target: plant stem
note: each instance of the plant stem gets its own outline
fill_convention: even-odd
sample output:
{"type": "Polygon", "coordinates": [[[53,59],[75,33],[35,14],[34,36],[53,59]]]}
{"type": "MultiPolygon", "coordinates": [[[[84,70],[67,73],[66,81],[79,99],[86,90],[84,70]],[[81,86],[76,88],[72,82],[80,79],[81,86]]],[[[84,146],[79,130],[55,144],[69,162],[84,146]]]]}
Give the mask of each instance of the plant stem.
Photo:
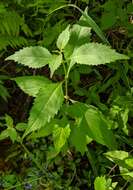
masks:
{"type": "Polygon", "coordinates": [[[27,154],[31,157],[33,161],[36,165],[41,172],[42,170],[42,166],[38,163],[34,157],[34,155],[29,151],[25,145],[21,142],[21,145],[27,154]]]}
{"type": "Polygon", "coordinates": [[[69,98],[68,93],[68,76],[65,64],[64,60],[63,63],[63,67],[65,75],[65,96],[67,102],[69,98]]]}
{"type": "Polygon", "coordinates": [[[68,98],[68,81],[66,77],[65,78],[65,91],[66,101],[68,98]]]}

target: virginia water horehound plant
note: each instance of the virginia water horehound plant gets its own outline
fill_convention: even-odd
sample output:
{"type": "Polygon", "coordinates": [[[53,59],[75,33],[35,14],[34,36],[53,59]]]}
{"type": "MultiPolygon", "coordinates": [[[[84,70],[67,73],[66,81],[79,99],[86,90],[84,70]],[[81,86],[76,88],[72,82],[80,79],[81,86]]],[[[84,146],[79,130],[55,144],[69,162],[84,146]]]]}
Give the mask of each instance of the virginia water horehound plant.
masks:
{"type": "MultiPolygon", "coordinates": [[[[40,46],[34,46],[26,47],[18,51],[6,58],[7,61],[12,60],[24,66],[28,66],[30,68],[37,69],[42,68],[47,65],[50,69],[50,77],[48,78],[39,75],[25,76],[17,77],[13,79],[24,92],[30,96],[34,97],[34,102],[29,114],[28,123],[21,123],[17,124],[16,128],[23,127],[25,131],[22,137],[18,136],[14,131],[11,140],[21,142],[26,138],[30,139],[34,139],[51,135],[53,140],[53,148],[48,153],[48,159],[52,159],[62,151],[68,150],[71,147],[75,147],[75,149],[83,154],[87,151],[87,146],[90,142],[95,141],[107,147],[111,151],[118,149],[116,138],[111,128],[111,124],[101,111],[98,108],[79,101],[74,100],[71,96],[69,88],[69,84],[70,80],[69,75],[72,70],[76,69],[77,64],[91,67],[118,61],[119,60],[125,60],[129,59],[128,56],[118,53],[109,46],[102,33],[92,19],[90,25],[97,33],[106,44],[91,42],[91,28],[80,23],[88,23],[89,14],[83,12],[82,16],[77,24],[69,25],[66,28],[59,36],[56,42],[57,49],[50,52],[47,48],[40,46]],[[62,76],[60,81],[54,80],[54,75],[58,75],[58,70],[61,70],[62,76]]],[[[10,125],[8,129],[13,128],[10,125]]],[[[104,178],[100,179],[106,182],[104,178]]],[[[1,132],[0,138],[2,136],[1,132]]],[[[10,134],[8,134],[9,138],[10,134]]]]}

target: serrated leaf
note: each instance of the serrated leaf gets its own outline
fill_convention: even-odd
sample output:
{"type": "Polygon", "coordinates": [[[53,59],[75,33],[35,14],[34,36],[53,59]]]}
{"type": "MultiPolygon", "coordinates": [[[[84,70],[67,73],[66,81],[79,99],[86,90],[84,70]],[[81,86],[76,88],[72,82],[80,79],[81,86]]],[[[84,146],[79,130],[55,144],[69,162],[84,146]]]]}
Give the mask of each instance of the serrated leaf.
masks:
{"type": "Polygon", "coordinates": [[[51,81],[47,78],[43,76],[21,76],[23,77],[18,77],[13,79],[21,89],[22,90],[26,93],[31,96],[36,97],[36,96],[41,88],[45,87],[45,85],[47,85],[51,83],[51,81]]]}
{"type": "Polygon", "coordinates": [[[85,116],[86,122],[87,124],[88,136],[99,143],[103,145],[105,145],[109,148],[111,149],[115,149],[117,148],[117,144],[114,136],[111,130],[110,131],[107,123],[107,122],[103,116],[100,112],[94,109],[90,108],[86,111],[85,116]]]}
{"type": "Polygon", "coordinates": [[[68,124],[65,126],[59,126],[58,124],[54,126],[53,133],[53,137],[55,149],[58,151],[60,151],[63,146],[64,146],[70,134],[71,129],[70,131],[70,125],[68,124]]]}
{"type": "Polygon", "coordinates": [[[54,73],[58,68],[61,64],[62,62],[62,54],[57,55],[55,54],[54,53],[49,61],[50,72],[51,71],[50,77],[52,77],[54,73]]]}
{"type": "Polygon", "coordinates": [[[38,46],[33,46],[35,47],[27,47],[20,50],[16,52],[12,55],[6,58],[6,60],[14,60],[14,61],[24,65],[25,66],[27,66],[31,68],[40,68],[48,64],[49,59],[51,58],[51,54],[46,48],[38,46]]]}
{"type": "Polygon", "coordinates": [[[94,43],[87,43],[77,48],[73,53],[71,57],[71,62],[82,64],[89,65],[98,65],[113,62],[117,60],[126,59],[128,59],[128,56],[118,53],[114,50],[112,49],[108,46],[102,44],[94,43]]]}
{"type": "Polygon", "coordinates": [[[62,83],[53,83],[45,86],[45,88],[40,89],[39,93],[34,102],[34,104],[30,112],[29,120],[28,123],[28,127],[25,133],[24,134],[23,138],[28,134],[31,132],[41,128],[43,126],[53,118],[60,108],[63,102],[64,98],[63,92],[62,89],[62,83]]]}
{"type": "Polygon", "coordinates": [[[107,190],[106,186],[107,187],[106,185],[108,183],[106,181],[105,176],[100,176],[102,177],[97,177],[94,182],[94,184],[95,190],[107,190]]]}
{"type": "Polygon", "coordinates": [[[61,50],[63,50],[67,44],[69,40],[70,36],[70,26],[68,26],[59,36],[57,40],[57,47],[61,50]]]}

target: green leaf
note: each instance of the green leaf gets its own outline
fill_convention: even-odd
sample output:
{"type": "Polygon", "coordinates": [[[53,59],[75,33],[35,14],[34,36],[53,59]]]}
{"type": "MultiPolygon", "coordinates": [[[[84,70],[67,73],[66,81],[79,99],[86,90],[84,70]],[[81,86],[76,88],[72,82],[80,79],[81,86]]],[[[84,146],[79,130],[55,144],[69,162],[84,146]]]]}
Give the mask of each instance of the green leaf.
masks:
{"type": "Polygon", "coordinates": [[[15,129],[10,127],[5,130],[1,132],[0,136],[0,140],[3,140],[9,137],[10,137],[11,141],[12,139],[13,144],[14,142],[17,138],[17,133],[15,129]]]}
{"type": "Polygon", "coordinates": [[[102,9],[103,7],[106,12],[110,12],[112,8],[112,11],[113,13],[116,6],[116,2],[111,0],[109,0],[103,4],[102,7],[102,9]]]}
{"type": "Polygon", "coordinates": [[[47,153],[47,160],[50,160],[54,158],[59,154],[59,150],[57,150],[53,147],[50,147],[50,149],[47,153]]]}
{"type": "Polygon", "coordinates": [[[80,84],[80,75],[79,71],[75,69],[76,70],[74,70],[70,73],[70,77],[72,85],[74,88],[74,89],[78,88],[78,84],[80,84]]]}
{"type": "Polygon", "coordinates": [[[63,92],[62,89],[62,83],[53,83],[47,85],[39,91],[38,95],[35,100],[32,109],[31,109],[28,123],[28,127],[26,131],[23,136],[23,138],[28,134],[31,132],[41,128],[42,127],[53,118],[60,108],[63,102],[64,98],[63,92]]]}
{"type": "Polygon", "coordinates": [[[50,75],[51,79],[54,73],[58,68],[61,64],[62,62],[62,54],[57,55],[55,54],[54,53],[49,61],[49,65],[51,73],[50,75]]]}
{"type": "Polygon", "coordinates": [[[94,43],[88,43],[76,48],[71,57],[71,62],[82,64],[91,65],[98,65],[113,62],[117,60],[126,59],[128,59],[128,56],[118,53],[114,50],[112,49],[108,46],[102,44],[94,43]]]}
{"type": "Polygon", "coordinates": [[[129,167],[133,169],[133,158],[127,158],[125,161],[125,162],[129,167]]]}
{"type": "Polygon", "coordinates": [[[82,16],[79,21],[79,24],[86,26],[91,27],[103,42],[109,45],[109,43],[105,36],[104,35],[102,31],[95,21],[88,15],[88,6],[83,13],[83,11],[80,10],[80,12],[82,12],[82,16]]]}
{"type": "Polygon", "coordinates": [[[125,180],[129,181],[129,182],[133,180],[133,171],[131,171],[124,166],[119,165],[120,174],[125,180]]]}
{"type": "Polygon", "coordinates": [[[118,150],[114,151],[109,151],[106,153],[103,154],[109,159],[112,160],[118,159],[119,160],[123,160],[129,156],[128,152],[123,151],[119,151],[118,150]]]}
{"type": "Polygon", "coordinates": [[[2,131],[0,135],[0,140],[4,140],[4,139],[8,138],[9,134],[7,130],[7,129],[3,131],[2,131]]]}
{"type": "Polygon", "coordinates": [[[111,12],[104,13],[102,16],[101,21],[101,27],[105,30],[113,26],[117,20],[117,16],[114,14],[112,14],[112,9],[111,12]]]}
{"type": "Polygon", "coordinates": [[[129,177],[133,177],[133,172],[131,171],[133,168],[133,158],[129,156],[129,153],[124,151],[120,151],[116,150],[118,151],[110,151],[106,153],[104,153],[104,154],[109,160],[113,162],[119,166],[120,172],[124,179],[128,180],[129,179],[131,178],[129,177]]]}
{"type": "Polygon", "coordinates": [[[133,172],[128,172],[126,173],[121,173],[122,176],[128,176],[132,178],[133,178],[133,172]]]}
{"type": "Polygon", "coordinates": [[[65,144],[70,134],[70,125],[68,124],[65,126],[59,126],[57,123],[54,127],[53,132],[53,138],[54,142],[55,150],[60,151],[61,149],[65,144]]]}
{"type": "Polygon", "coordinates": [[[6,58],[6,60],[14,60],[14,61],[24,65],[25,66],[27,66],[31,68],[40,68],[48,64],[49,59],[51,58],[51,54],[50,53],[46,48],[38,46],[34,46],[36,47],[27,47],[20,50],[16,52],[12,55],[6,58]]]}
{"type": "Polygon", "coordinates": [[[57,40],[57,47],[62,51],[64,49],[68,42],[70,37],[70,25],[68,26],[67,27],[59,36],[57,40]]]}
{"type": "Polygon", "coordinates": [[[44,39],[43,40],[42,42],[41,40],[41,44],[44,44],[46,48],[47,47],[51,47],[51,46],[58,37],[61,32],[66,28],[67,24],[63,18],[58,22],[57,21],[54,25],[54,23],[51,25],[52,24],[48,25],[47,26],[43,32],[44,39]]]}
{"type": "MultiPolygon", "coordinates": [[[[115,137],[110,129],[109,129],[110,127],[107,120],[105,119],[104,115],[100,112],[93,106],[78,102],[64,109],[69,115],[71,117],[75,119],[76,123],[81,125],[81,131],[84,130],[86,135],[88,135],[90,139],[94,140],[101,144],[105,145],[111,149],[115,149],[117,148],[117,144],[115,138],[115,137]]],[[[78,128],[77,132],[79,130],[78,128]]],[[[83,135],[83,132],[82,133],[83,135]]]]}
{"type": "Polygon", "coordinates": [[[76,148],[77,151],[81,152],[82,156],[84,154],[87,149],[87,144],[89,144],[92,140],[92,139],[88,137],[85,123],[83,119],[81,118],[82,119],[78,119],[76,124],[71,127],[70,141],[72,145],[76,148]]]}
{"type": "Polygon", "coordinates": [[[13,128],[13,121],[12,117],[6,114],[5,119],[7,127],[12,128],[13,128]]]}
{"type": "Polygon", "coordinates": [[[8,49],[6,48],[10,46],[12,49],[18,49],[16,48],[20,47],[24,46],[23,47],[28,45],[28,40],[25,40],[27,39],[21,36],[13,36],[5,34],[5,35],[0,34],[0,51],[6,49],[8,49]]]}
{"type": "Polygon", "coordinates": [[[86,124],[84,117],[84,115],[86,111],[88,108],[85,104],[78,102],[73,104],[68,107],[68,105],[65,109],[65,110],[70,117],[75,119],[75,123],[71,126],[70,141],[71,145],[75,147],[77,151],[81,152],[82,156],[84,154],[87,149],[87,144],[88,144],[93,140],[88,136],[86,124]]]}
{"type": "Polygon", "coordinates": [[[133,183],[132,181],[130,185],[129,185],[127,190],[133,190],[133,183]]]}
{"type": "Polygon", "coordinates": [[[103,145],[105,145],[109,148],[111,149],[115,149],[117,148],[117,144],[114,136],[111,130],[109,130],[109,127],[107,122],[103,116],[100,112],[94,109],[90,108],[89,107],[85,114],[86,123],[87,123],[88,136],[99,143],[103,145]]]}
{"type": "Polygon", "coordinates": [[[33,139],[49,136],[51,134],[52,134],[54,126],[56,122],[56,119],[52,119],[54,120],[50,121],[50,123],[48,123],[43,127],[37,131],[36,131],[32,133],[31,134],[29,137],[29,139],[33,139]]]}
{"type": "Polygon", "coordinates": [[[88,27],[81,26],[77,24],[74,24],[71,29],[70,32],[70,39],[64,50],[64,54],[66,59],[70,59],[69,58],[72,54],[75,48],[76,48],[84,44],[85,43],[90,41],[91,31],[92,30],[88,27]]]}
{"type": "Polygon", "coordinates": [[[51,14],[56,11],[66,7],[72,7],[77,9],[82,15],[83,19],[81,19],[82,23],[84,18],[84,22],[85,26],[91,27],[102,40],[103,42],[109,44],[109,43],[105,37],[103,33],[99,27],[93,19],[89,16],[87,12],[88,12],[88,9],[87,9],[84,11],[83,11],[78,7],[74,4],[66,4],[68,5],[64,5],[60,7],[59,7],[51,12],[50,14],[51,14]]]}
{"type": "Polygon", "coordinates": [[[26,130],[28,126],[27,123],[18,123],[15,128],[16,130],[21,131],[25,131],[26,130]]]}
{"type": "Polygon", "coordinates": [[[9,99],[10,96],[6,88],[3,86],[2,81],[0,81],[0,95],[6,102],[8,97],[9,99]]]}
{"type": "Polygon", "coordinates": [[[106,181],[105,176],[100,176],[102,177],[97,177],[94,182],[94,184],[95,190],[107,190],[106,185],[106,181]]]}
{"type": "Polygon", "coordinates": [[[13,143],[17,140],[17,133],[15,129],[13,128],[8,128],[7,130],[9,135],[8,135],[13,143]]]}
{"type": "Polygon", "coordinates": [[[71,104],[73,105],[69,105],[69,108],[67,105],[64,109],[67,113],[67,115],[68,113],[70,117],[75,119],[75,121],[78,117],[79,118],[83,117],[89,106],[85,104],[80,102],[76,102],[76,103],[71,104]]]}
{"type": "Polygon", "coordinates": [[[7,127],[7,129],[5,129],[5,130],[1,132],[0,136],[0,140],[6,139],[6,138],[10,137],[11,140],[14,144],[14,142],[17,138],[17,133],[13,125],[13,119],[11,118],[12,117],[6,114],[5,119],[7,127]]]}
{"type": "Polygon", "coordinates": [[[21,76],[23,77],[18,77],[13,79],[21,89],[22,90],[26,93],[31,96],[36,97],[40,89],[51,83],[51,81],[45,77],[43,76],[21,76]]]}

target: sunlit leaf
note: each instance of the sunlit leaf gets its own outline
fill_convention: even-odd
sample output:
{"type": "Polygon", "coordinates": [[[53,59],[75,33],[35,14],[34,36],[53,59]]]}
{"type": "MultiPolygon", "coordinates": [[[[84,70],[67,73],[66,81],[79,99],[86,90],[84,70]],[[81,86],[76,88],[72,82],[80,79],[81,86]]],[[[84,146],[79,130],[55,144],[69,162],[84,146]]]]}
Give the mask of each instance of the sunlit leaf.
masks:
{"type": "Polygon", "coordinates": [[[21,77],[17,77],[13,79],[21,89],[22,90],[26,93],[31,96],[36,97],[36,96],[41,88],[45,87],[45,85],[47,85],[51,83],[51,81],[47,78],[43,76],[23,76],[21,77]]]}
{"type": "Polygon", "coordinates": [[[94,184],[95,190],[107,190],[106,184],[106,180],[104,175],[103,177],[97,177],[94,182],[94,184]]]}
{"type": "Polygon", "coordinates": [[[108,46],[102,44],[94,43],[87,43],[77,48],[76,48],[71,57],[71,62],[80,63],[78,64],[93,65],[99,65],[108,63],[113,62],[117,60],[126,59],[128,59],[128,56],[118,53],[114,50],[112,49],[108,46]]]}
{"type": "Polygon", "coordinates": [[[104,153],[105,156],[110,159],[115,160],[115,159],[122,160],[126,159],[129,155],[128,152],[123,151],[119,151],[118,150],[114,151],[109,151],[106,153],[104,153]]]}
{"type": "Polygon", "coordinates": [[[57,40],[57,47],[61,50],[63,50],[67,44],[69,40],[70,36],[70,27],[68,24],[68,26],[59,36],[57,40]]]}
{"type": "Polygon", "coordinates": [[[58,68],[61,64],[62,62],[62,54],[57,55],[55,54],[54,53],[49,61],[49,65],[51,73],[50,76],[52,77],[54,73],[58,68]]]}
{"type": "Polygon", "coordinates": [[[62,83],[53,83],[51,84],[50,84],[41,89],[40,90],[37,97],[36,98],[34,102],[34,104],[30,112],[29,120],[28,125],[28,127],[23,137],[24,137],[31,132],[41,128],[42,127],[44,127],[46,123],[50,121],[57,113],[61,106],[63,102],[64,98],[63,92],[62,89],[62,83]]]}
{"type": "Polygon", "coordinates": [[[50,53],[46,48],[38,46],[33,46],[35,47],[27,47],[20,50],[16,52],[12,55],[6,58],[6,60],[14,60],[14,61],[19,63],[25,66],[27,66],[31,68],[40,68],[48,64],[49,59],[51,58],[51,54],[50,53]]]}
{"type": "Polygon", "coordinates": [[[70,134],[71,129],[70,131],[70,126],[68,123],[67,125],[63,127],[58,125],[56,125],[54,126],[53,135],[54,145],[56,150],[61,150],[61,148],[65,145],[66,141],[70,134]]]}

